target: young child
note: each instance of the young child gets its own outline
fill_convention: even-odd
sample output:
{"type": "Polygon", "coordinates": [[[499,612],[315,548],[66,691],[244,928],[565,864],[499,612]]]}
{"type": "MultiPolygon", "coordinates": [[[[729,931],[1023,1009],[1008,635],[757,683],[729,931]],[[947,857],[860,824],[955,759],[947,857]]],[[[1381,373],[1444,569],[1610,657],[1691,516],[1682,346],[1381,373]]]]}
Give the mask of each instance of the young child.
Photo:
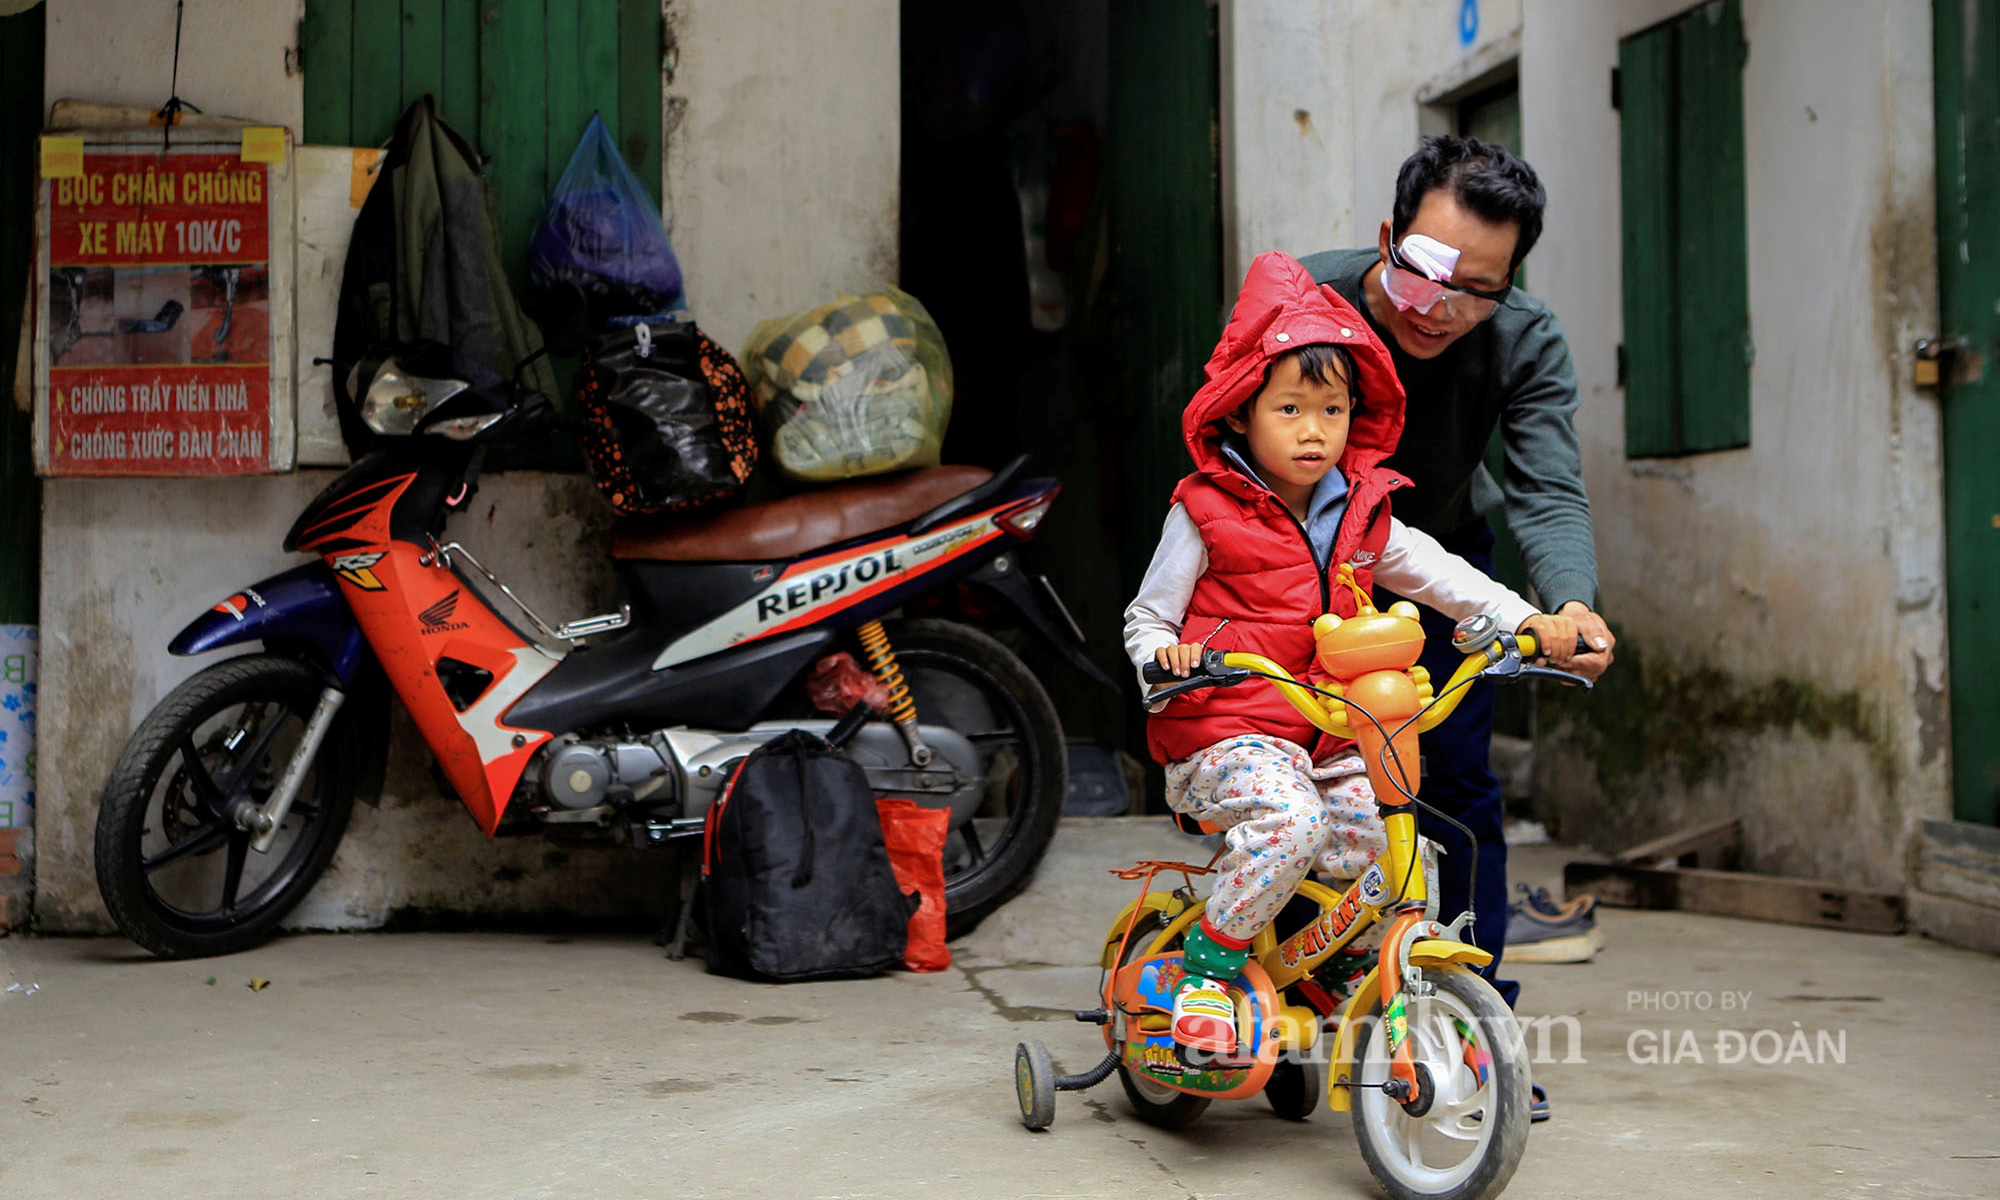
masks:
{"type": "MultiPolygon", "coordinates": [[[[1363,589],[1376,584],[1454,616],[1490,613],[1507,629],[1531,628],[1555,659],[1575,643],[1573,622],[1537,613],[1528,602],[1389,514],[1388,493],[1409,481],[1380,465],[1394,450],[1404,422],[1404,398],[1389,353],[1354,309],[1287,255],[1267,252],[1252,263],[1230,320],[1183,417],[1184,437],[1198,469],[1177,486],[1158,550],[1126,615],[1125,646],[1137,668],[1155,660],[1185,677],[1204,648],[1261,653],[1303,679],[1313,668],[1312,621],[1325,611],[1354,616],[1354,598],[1330,578],[1337,564],[1350,563],[1363,589]]],[[[1354,745],[1321,735],[1273,687],[1243,686],[1194,692],[1155,707],[1148,726],[1149,750],[1166,769],[1168,803],[1174,810],[1227,830],[1204,920],[1185,939],[1186,978],[1174,1004],[1173,1035],[1184,1047],[1233,1053],[1235,1013],[1222,984],[1241,970],[1251,940],[1282,910],[1310,868],[1344,880],[1358,876],[1386,845],[1369,780],[1354,745]]]]}

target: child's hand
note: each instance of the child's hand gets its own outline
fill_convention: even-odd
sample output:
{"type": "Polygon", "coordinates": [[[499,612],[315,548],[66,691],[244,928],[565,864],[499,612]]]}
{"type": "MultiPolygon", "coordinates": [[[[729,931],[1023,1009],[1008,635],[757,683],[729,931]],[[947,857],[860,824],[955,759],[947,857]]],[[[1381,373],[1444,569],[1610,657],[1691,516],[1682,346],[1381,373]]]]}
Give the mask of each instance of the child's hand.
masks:
{"type": "Polygon", "coordinates": [[[1198,644],[1185,643],[1160,648],[1156,653],[1156,661],[1162,666],[1182,678],[1188,677],[1192,669],[1199,664],[1204,648],[1198,644]]]}
{"type": "Polygon", "coordinates": [[[1517,632],[1531,633],[1536,639],[1539,656],[1558,669],[1571,670],[1571,660],[1576,657],[1578,630],[1576,621],[1567,616],[1552,614],[1539,614],[1526,619],[1517,632]]]}

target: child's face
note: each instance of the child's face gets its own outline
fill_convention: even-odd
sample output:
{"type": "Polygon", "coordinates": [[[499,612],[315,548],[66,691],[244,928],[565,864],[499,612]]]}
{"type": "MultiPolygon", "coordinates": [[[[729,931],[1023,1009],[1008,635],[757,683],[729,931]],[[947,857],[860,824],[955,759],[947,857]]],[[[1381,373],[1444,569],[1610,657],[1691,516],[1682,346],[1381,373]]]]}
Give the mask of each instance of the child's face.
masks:
{"type": "Polygon", "coordinates": [[[1350,394],[1337,365],[1328,367],[1323,384],[1302,375],[1297,355],[1289,355],[1274,364],[1267,382],[1251,404],[1247,420],[1234,412],[1225,418],[1230,428],[1247,437],[1252,464],[1267,484],[1295,510],[1303,508],[1316,484],[1335,466],[1347,442],[1351,412],[1350,394]]]}

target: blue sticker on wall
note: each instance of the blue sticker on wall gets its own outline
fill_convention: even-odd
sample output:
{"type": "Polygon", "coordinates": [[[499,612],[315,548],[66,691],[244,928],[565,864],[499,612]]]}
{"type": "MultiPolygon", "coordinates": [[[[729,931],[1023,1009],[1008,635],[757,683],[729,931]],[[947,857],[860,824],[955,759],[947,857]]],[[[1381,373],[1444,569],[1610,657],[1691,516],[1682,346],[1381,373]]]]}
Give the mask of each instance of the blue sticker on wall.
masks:
{"type": "Polygon", "coordinates": [[[29,826],[35,797],[35,708],[38,647],[38,631],[36,626],[0,625],[0,829],[29,826]]]}
{"type": "Polygon", "coordinates": [[[1479,27],[1479,14],[1477,0],[1463,0],[1459,15],[1458,28],[1459,36],[1462,46],[1470,47],[1477,38],[1479,27]]]}

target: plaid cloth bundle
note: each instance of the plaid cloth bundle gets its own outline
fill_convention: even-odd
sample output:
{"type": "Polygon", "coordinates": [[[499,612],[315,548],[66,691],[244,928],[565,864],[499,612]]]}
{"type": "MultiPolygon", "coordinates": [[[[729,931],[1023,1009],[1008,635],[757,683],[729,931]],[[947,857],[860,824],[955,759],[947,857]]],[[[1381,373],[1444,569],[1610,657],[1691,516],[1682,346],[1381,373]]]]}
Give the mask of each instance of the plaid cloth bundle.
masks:
{"type": "Polygon", "coordinates": [[[937,463],[951,404],[951,367],[941,334],[918,300],[895,288],[859,295],[848,295],[815,309],[758,325],[743,357],[750,367],[756,408],[770,439],[772,457],[786,474],[803,481],[824,482],[937,463]]]}

